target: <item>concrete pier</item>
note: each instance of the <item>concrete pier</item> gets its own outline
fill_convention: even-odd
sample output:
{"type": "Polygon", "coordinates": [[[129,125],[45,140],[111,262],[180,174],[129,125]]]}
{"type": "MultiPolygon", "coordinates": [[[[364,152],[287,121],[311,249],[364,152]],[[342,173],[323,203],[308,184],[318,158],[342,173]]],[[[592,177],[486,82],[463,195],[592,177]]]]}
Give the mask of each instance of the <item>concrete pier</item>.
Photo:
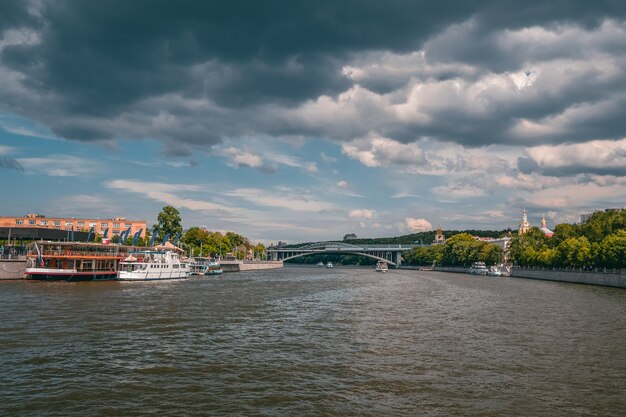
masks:
{"type": "Polygon", "coordinates": [[[27,259],[4,259],[0,260],[0,280],[10,280],[23,279],[23,273],[27,266],[27,259]]]}
{"type": "Polygon", "coordinates": [[[282,268],[283,266],[283,261],[236,261],[238,260],[230,261],[226,261],[224,260],[219,262],[224,272],[236,272],[245,271],[260,270],[282,268]]]}

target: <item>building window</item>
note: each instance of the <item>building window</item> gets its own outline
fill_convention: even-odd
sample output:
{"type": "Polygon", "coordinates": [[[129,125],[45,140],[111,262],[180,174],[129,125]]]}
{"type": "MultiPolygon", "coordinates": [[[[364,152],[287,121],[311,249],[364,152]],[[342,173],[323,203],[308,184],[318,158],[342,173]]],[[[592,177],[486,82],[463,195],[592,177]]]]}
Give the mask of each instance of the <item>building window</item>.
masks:
{"type": "Polygon", "coordinates": [[[71,222],[67,222],[66,221],[65,226],[73,226],[73,223],[71,222]]]}
{"type": "Polygon", "coordinates": [[[85,225],[85,223],[83,222],[77,222],[77,227],[84,227],[85,225]]]}
{"type": "Polygon", "coordinates": [[[36,220],[30,219],[29,222],[30,225],[34,225],[36,224],[36,220]]]}
{"type": "Polygon", "coordinates": [[[16,225],[19,225],[23,224],[23,220],[16,220],[16,225]]]}
{"type": "Polygon", "coordinates": [[[113,223],[113,228],[118,228],[120,227],[120,223],[113,223]]]}
{"type": "Polygon", "coordinates": [[[125,225],[125,229],[126,228],[134,226],[130,223],[126,223],[125,225]]]}
{"type": "Polygon", "coordinates": [[[59,221],[54,221],[54,225],[57,226],[61,226],[61,222],[59,221]]]}
{"type": "Polygon", "coordinates": [[[48,221],[46,220],[42,221],[40,221],[40,225],[45,226],[49,225],[48,224],[48,221]]]}
{"type": "Polygon", "coordinates": [[[88,224],[90,225],[88,226],[92,227],[96,227],[97,225],[98,224],[93,222],[88,224]]]}
{"type": "Polygon", "coordinates": [[[116,230],[115,228],[113,231],[113,234],[115,234],[119,235],[120,231],[119,229],[116,230]]]}
{"type": "Polygon", "coordinates": [[[101,229],[106,229],[108,227],[108,223],[101,223],[101,229]]]}

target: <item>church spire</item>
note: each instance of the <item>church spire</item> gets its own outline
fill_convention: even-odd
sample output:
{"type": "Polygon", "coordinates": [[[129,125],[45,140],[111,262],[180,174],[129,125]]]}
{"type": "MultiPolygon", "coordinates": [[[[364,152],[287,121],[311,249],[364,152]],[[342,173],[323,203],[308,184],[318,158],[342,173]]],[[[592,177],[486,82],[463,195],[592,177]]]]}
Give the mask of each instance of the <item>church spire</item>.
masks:
{"type": "Polygon", "coordinates": [[[528,222],[527,213],[526,209],[524,207],[522,214],[522,221],[521,221],[519,226],[518,233],[520,235],[524,234],[530,230],[530,223],[528,222]]]}

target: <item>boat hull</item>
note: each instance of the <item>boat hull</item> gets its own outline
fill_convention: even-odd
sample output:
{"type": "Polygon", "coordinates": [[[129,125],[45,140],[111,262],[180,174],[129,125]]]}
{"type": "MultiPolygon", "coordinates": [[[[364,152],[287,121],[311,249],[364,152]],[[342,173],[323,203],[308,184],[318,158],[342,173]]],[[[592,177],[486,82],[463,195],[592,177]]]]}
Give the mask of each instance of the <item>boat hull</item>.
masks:
{"type": "Polygon", "coordinates": [[[94,281],[115,280],[117,276],[117,271],[80,271],[68,269],[38,268],[27,268],[24,273],[26,279],[49,281],[94,281]]]}
{"type": "Polygon", "coordinates": [[[177,280],[188,279],[188,273],[180,274],[169,274],[165,275],[147,274],[135,274],[131,273],[125,274],[121,272],[117,274],[117,280],[122,281],[152,281],[173,280],[177,280]]]}

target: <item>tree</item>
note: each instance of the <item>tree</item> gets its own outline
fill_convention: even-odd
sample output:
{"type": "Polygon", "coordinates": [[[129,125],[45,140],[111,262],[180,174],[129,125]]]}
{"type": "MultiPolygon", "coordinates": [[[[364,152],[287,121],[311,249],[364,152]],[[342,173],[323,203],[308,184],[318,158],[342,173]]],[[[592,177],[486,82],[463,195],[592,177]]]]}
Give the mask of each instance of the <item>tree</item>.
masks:
{"type": "Polygon", "coordinates": [[[619,230],[616,234],[605,237],[600,245],[600,250],[602,261],[606,267],[615,268],[626,268],[626,230],[619,230]]]}
{"type": "Polygon", "coordinates": [[[159,239],[163,239],[167,233],[171,239],[173,239],[180,234],[182,234],[181,216],[178,210],[172,206],[168,206],[163,207],[163,208],[157,217],[158,223],[158,235],[159,239]]]}

